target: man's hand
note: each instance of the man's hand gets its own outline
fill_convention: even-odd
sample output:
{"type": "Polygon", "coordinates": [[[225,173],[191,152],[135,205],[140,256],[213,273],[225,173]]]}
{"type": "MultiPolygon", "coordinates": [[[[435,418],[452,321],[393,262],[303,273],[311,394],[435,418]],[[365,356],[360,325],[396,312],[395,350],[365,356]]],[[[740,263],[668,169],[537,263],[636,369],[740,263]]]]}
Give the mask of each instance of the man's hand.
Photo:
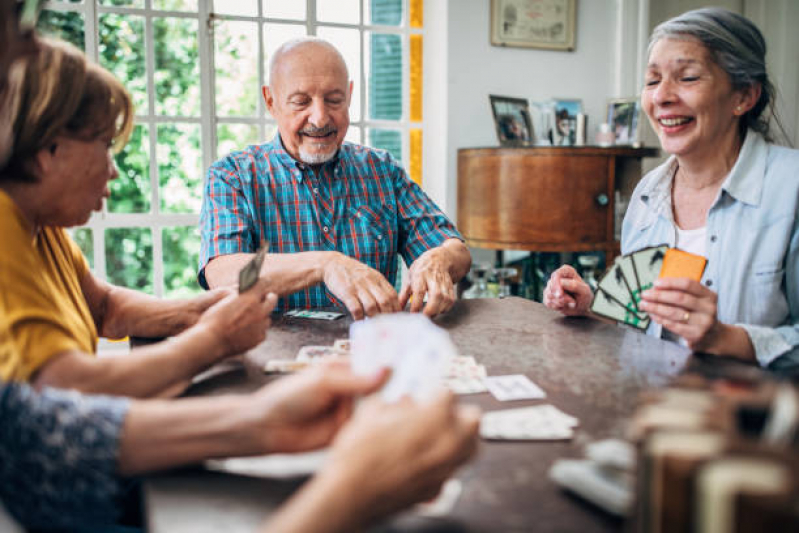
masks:
{"type": "Polygon", "coordinates": [[[328,444],[350,417],[356,397],[374,392],[386,382],[389,372],[386,368],[374,376],[360,376],[353,374],[347,363],[332,361],[297,375],[280,380],[263,388],[255,394],[255,405],[264,406],[265,415],[261,425],[265,450],[271,453],[293,453],[320,448],[328,444]]]}
{"type": "Polygon", "coordinates": [[[210,333],[219,346],[223,356],[236,355],[253,347],[265,340],[267,330],[271,324],[270,314],[277,303],[276,295],[267,291],[267,282],[262,278],[257,284],[243,294],[237,294],[231,289],[219,289],[220,292],[227,293],[224,297],[205,311],[195,327],[210,333]]]}
{"type": "Polygon", "coordinates": [[[432,317],[447,311],[454,305],[456,298],[454,282],[450,274],[451,261],[448,252],[441,247],[430,249],[417,258],[409,268],[408,279],[401,292],[399,299],[400,308],[404,309],[410,299],[410,312],[416,312],[422,311],[426,316],[432,317]],[[423,303],[426,294],[428,303],[423,303]]]}
{"type": "Polygon", "coordinates": [[[555,271],[548,281],[543,294],[544,303],[548,308],[558,311],[567,316],[583,316],[588,314],[593,298],[593,294],[588,284],[584,282],[574,268],[565,264],[555,271]]]}
{"type": "Polygon", "coordinates": [[[398,312],[400,308],[397,293],[380,272],[356,260],[336,252],[331,261],[326,264],[324,268],[323,280],[328,289],[339,299],[343,302],[354,319],[358,320],[366,316],[371,317],[381,313],[389,313],[398,312]]]}

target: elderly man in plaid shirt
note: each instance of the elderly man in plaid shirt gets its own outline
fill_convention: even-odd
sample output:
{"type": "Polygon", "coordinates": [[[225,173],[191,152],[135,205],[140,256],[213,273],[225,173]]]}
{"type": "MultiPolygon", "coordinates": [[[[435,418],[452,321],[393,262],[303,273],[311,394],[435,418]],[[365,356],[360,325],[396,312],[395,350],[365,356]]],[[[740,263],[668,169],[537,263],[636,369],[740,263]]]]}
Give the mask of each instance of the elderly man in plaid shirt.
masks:
{"type": "Polygon", "coordinates": [[[270,290],[279,293],[281,309],[344,305],[355,319],[403,309],[410,300],[410,310],[433,316],[450,309],[456,299],[454,285],[469,269],[472,257],[453,224],[387,152],[343,141],[349,125],[349,108],[353,85],[341,54],[329,42],[309,37],[286,42],[273,55],[270,65],[270,85],[262,88],[266,106],[278,124],[278,133],[272,141],[232,153],[209,168],[200,223],[202,239],[198,281],[207,288],[236,285],[239,270],[248,262],[263,240],[269,243],[270,252],[260,274],[270,281],[270,290]],[[409,264],[409,275],[399,296],[393,287],[397,276],[397,253],[409,264]]]}

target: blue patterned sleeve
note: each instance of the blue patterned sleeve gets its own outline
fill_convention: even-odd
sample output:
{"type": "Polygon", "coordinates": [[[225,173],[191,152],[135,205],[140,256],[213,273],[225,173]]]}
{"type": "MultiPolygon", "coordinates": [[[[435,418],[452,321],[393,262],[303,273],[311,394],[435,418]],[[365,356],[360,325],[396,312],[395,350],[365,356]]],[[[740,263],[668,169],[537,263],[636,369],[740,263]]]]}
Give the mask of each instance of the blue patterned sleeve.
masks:
{"type": "Polygon", "coordinates": [[[25,527],[65,528],[114,523],[120,512],[124,488],[123,481],[117,474],[120,435],[129,404],[127,399],[96,396],[84,396],[72,391],[48,390],[38,393],[25,384],[0,384],[0,497],[9,513],[25,527]]]}
{"type": "Polygon", "coordinates": [[[439,246],[448,239],[455,238],[463,241],[464,239],[450,220],[418,185],[409,178],[403,168],[393,160],[394,166],[394,184],[397,196],[400,231],[398,246],[400,252],[408,265],[412,264],[418,257],[428,250],[439,246]]]}
{"type": "Polygon", "coordinates": [[[221,255],[254,251],[252,208],[242,182],[241,169],[232,155],[212,165],[209,169],[205,186],[200,218],[201,245],[198,270],[198,280],[201,286],[208,289],[203,270],[210,260],[221,255]]]}

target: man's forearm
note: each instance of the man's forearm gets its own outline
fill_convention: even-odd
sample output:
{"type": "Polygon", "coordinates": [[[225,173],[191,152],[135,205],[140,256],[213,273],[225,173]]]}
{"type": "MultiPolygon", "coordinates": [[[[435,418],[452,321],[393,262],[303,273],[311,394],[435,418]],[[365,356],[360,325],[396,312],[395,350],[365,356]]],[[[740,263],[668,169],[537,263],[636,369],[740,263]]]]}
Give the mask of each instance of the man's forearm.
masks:
{"type": "MultiPolygon", "coordinates": [[[[323,281],[326,264],[333,259],[338,252],[318,251],[303,252],[267,255],[260,274],[268,281],[268,290],[280,296],[284,296],[317,284],[323,281]]],[[[227,287],[237,287],[239,271],[250,261],[254,254],[243,254],[239,253],[215,257],[205,266],[205,277],[210,288],[227,287]]]]}
{"type": "Polygon", "coordinates": [[[119,472],[123,475],[129,476],[198,462],[208,458],[251,455],[266,453],[259,435],[267,429],[258,427],[258,419],[246,397],[240,396],[224,396],[226,397],[203,398],[168,401],[151,400],[134,402],[131,406],[125,421],[120,439],[119,472]]]}

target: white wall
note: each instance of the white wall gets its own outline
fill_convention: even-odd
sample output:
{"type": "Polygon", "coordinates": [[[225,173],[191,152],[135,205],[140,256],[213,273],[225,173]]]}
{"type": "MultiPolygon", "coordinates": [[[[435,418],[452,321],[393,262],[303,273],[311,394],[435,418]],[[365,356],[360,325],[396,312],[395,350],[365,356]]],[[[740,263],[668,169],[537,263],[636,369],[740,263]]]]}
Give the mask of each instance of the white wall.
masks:
{"type": "Polygon", "coordinates": [[[615,31],[617,0],[594,0],[578,2],[576,47],[574,52],[564,52],[490,46],[490,2],[486,0],[448,0],[448,16],[447,71],[448,75],[446,193],[442,207],[452,216],[456,216],[457,188],[457,148],[498,145],[488,95],[494,94],[525,98],[534,101],[543,101],[555,97],[581,99],[589,120],[588,134],[592,139],[594,129],[604,116],[608,97],[621,96],[615,94],[615,31]]]}

